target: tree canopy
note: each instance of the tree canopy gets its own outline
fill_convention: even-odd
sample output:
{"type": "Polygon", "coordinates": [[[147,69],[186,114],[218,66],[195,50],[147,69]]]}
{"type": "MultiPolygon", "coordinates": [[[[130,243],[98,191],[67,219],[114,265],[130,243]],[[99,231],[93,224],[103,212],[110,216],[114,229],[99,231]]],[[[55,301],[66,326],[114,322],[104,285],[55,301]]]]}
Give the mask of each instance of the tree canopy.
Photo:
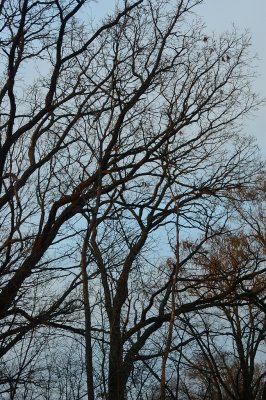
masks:
{"type": "Polygon", "coordinates": [[[249,52],[250,38],[234,29],[219,36],[209,33],[195,13],[202,0],[120,1],[114,13],[96,26],[88,19],[87,0],[50,0],[46,2],[30,0],[1,0],[0,5],[0,210],[1,291],[0,296],[0,392],[3,399],[87,399],[105,398],[111,400],[138,399],[203,399],[262,400],[265,393],[265,358],[260,350],[265,338],[265,174],[254,139],[242,133],[246,117],[260,106],[261,100],[252,89],[254,70],[249,52]]]}

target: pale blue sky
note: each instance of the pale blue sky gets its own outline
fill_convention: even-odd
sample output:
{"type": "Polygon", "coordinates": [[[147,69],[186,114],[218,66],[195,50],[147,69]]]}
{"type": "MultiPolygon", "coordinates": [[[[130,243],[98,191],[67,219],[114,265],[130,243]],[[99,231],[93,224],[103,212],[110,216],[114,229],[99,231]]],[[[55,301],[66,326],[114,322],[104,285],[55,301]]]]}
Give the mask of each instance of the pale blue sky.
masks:
{"type": "MultiPolygon", "coordinates": [[[[258,54],[259,60],[254,61],[258,68],[258,78],[256,79],[255,86],[256,91],[260,93],[262,97],[266,97],[266,18],[266,0],[205,0],[202,5],[194,9],[206,24],[207,30],[213,31],[218,33],[231,28],[233,24],[241,31],[248,29],[252,37],[252,43],[251,54],[258,54]]],[[[266,155],[266,105],[250,120],[246,121],[246,131],[256,136],[264,156],[266,155]]],[[[100,17],[112,12],[116,3],[116,0],[98,0],[96,3],[92,2],[90,7],[91,9],[91,14],[96,20],[100,17]]]]}
{"type": "MultiPolygon", "coordinates": [[[[205,0],[203,5],[198,7],[198,12],[206,23],[208,29],[216,32],[220,32],[230,28],[233,24],[241,30],[249,29],[252,39],[251,55],[257,53],[259,59],[254,62],[258,67],[258,78],[256,79],[255,86],[256,91],[266,98],[266,0],[205,0]]],[[[264,156],[266,155],[266,106],[264,106],[257,114],[254,118],[246,123],[246,130],[256,136],[264,156]]]]}

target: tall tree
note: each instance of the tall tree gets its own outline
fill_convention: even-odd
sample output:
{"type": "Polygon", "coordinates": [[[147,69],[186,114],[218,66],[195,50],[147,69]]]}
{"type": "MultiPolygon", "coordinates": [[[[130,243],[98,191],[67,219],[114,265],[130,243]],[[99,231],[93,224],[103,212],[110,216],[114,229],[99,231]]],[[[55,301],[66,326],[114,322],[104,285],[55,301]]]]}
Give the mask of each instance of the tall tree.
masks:
{"type": "MultiPolygon", "coordinates": [[[[225,200],[229,192],[251,186],[260,169],[251,140],[239,134],[239,124],[244,116],[258,106],[260,101],[252,91],[248,36],[233,31],[218,37],[206,34],[201,22],[194,17],[192,11],[202,0],[178,0],[174,6],[167,0],[153,1],[143,0],[121,3],[113,17],[109,17],[97,28],[86,25],[86,1],[60,0],[45,2],[22,0],[16,3],[5,0],[0,3],[1,85],[0,95],[1,115],[0,168],[1,282],[0,305],[1,330],[1,357],[7,355],[31,330],[59,329],[86,337],[88,361],[93,356],[91,332],[98,332],[97,343],[107,342],[108,366],[104,347],[102,367],[110,376],[102,385],[110,400],[125,398],[127,383],[137,357],[154,333],[171,319],[167,307],[169,296],[175,285],[171,270],[164,271],[151,260],[150,244],[160,237],[171,236],[178,208],[181,229],[193,228],[200,233],[198,242],[190,257],[212,236],[222,232],[229,210],[225,200]],[[73,319],[85,304],[86,329],[73,319]],[[150,285],[151,295],[145,299],[143,284],[150,285]],[[87,231],[82,257],[80,241],[87,231]],[[102,327],[94,326],[101,317],[102,327]],[[78,291],[83,282],[83,297],[78,291]],[[158,272],[163,278],[158,282],[158,272]]],[[[174,314],[206,306],[210,300],[195,300],[175,310],[174,314]]],[[[87,368],[87,377],[92,386],[93,379],[87,368]]],[[[214,299],[221,299],[225,294],[219,293],[214,299]]]]}

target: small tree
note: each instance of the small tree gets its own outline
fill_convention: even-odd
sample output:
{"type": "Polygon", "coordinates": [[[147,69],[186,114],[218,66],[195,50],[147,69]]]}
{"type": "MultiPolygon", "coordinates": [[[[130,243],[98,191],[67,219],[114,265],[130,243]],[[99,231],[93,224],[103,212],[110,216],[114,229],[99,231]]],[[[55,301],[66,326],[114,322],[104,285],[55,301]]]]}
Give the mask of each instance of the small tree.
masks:
{"type": "MultiPolygon", "coordinates": [[[[185,318],[184,324],[195,339],[195,351],[191,357],[186,359],[189,366],[189,378],[195,381],[195,385],[188,384],[187,391],[192,393],[195,386],[195,398],[217,399],[221,400],[228,399],[246,400],[250,399],[259,400],[264,389],[266,372],[263,351],[265,340],[266,325],[265,312],[258,306],[265,295],[265,251],[260,240],[255,241],[253,235],[245,235],[231,236],[226,239],[216,241],[209,258],[204,254],[203,258],[209,259],[208,264],[211,271],[224,276],[219,284],[224,286],[231,285],[232,279],[236,282],[241,281],[240,285],[236,286],[235,293],[241,293],[241,297],[228,304],[220,305],[206,314],[199,312],[196,319],[185,318]],[[203,336],[202,330],[206,332],[203,336]]],[[[216,283],[213,290],[217,290],[216,283]]],[[[212,291],[211,284],[208,291],[212,291]]]]}

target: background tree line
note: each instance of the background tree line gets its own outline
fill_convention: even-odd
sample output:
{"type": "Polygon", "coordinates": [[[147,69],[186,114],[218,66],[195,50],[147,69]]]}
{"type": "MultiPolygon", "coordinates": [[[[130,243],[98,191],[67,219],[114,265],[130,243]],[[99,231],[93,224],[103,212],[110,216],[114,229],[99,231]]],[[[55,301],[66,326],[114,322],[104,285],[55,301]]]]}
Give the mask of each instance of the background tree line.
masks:
{"type": "Polygon", "coordinates": [[[0,5],[1,85],[0,92],[0,209],[1,238],[0,347],[0,396],[4,399],[161,399],[263,400],[266,394],[264,345],[265,338],[265,175],[254,140],[241,132],[244,117],[257,109],[263,101],[252,91],[252,58],[249,54],[250,37],[233,30],[220,36],[210,35],[195,14],[196,8],[203,0],[120,1],[114,14],[95,27],[86,16],[88,0],[19,1],[1,0],[0,5]]]}

